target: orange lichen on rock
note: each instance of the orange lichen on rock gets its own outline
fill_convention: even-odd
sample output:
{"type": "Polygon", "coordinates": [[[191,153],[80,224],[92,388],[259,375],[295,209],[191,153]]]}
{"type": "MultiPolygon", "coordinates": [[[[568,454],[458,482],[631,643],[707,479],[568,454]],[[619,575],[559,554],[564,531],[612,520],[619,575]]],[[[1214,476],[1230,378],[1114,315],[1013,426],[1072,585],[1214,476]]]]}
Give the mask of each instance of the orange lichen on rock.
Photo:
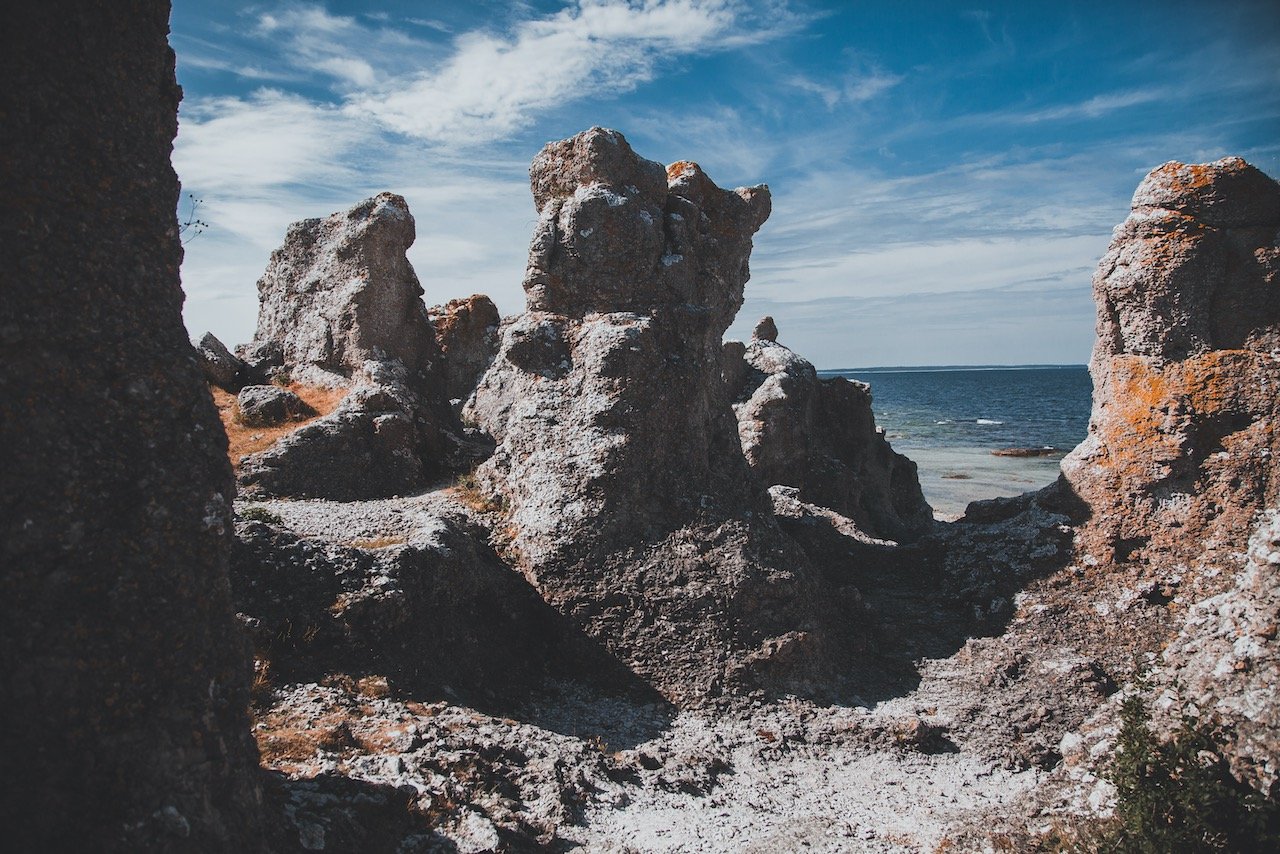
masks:
{"type": "Polygon", "coordinates": [[[1113,357],[1110,365],[1111,413],[1099,424],[1100,436],[1109,452],[1104,464],[1121,466],[1174,459],[1186,451],[1182,446],[1186,423],[1213,418],[1232,412],[1238,393],[1236,377],[1251,374],[1259,354],[1244,350],[1217,350],[1179,361],[1163,363],[1146,357],[1126,355],[1113,357]]]}
{"type": "Polygon", "coordinates": [[[211,385],[210,390],[228,438],[228,455],[233,467],[238,470],[242,457],[270,448],[281,438],[302,426],[331,413],[348,393],[346,388],[328,388],[292,383],[284,387],[295,394],[316,411],[316,416],[271,427],[249,427],[239,422],[237,396],[211,385]]]}

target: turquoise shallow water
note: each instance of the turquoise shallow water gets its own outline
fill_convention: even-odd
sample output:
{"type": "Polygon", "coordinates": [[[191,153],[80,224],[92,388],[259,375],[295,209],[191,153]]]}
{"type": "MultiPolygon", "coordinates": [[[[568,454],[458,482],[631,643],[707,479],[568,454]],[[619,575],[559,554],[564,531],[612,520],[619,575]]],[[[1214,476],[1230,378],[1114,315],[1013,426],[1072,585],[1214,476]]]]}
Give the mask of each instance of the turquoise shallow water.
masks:
{"type": "Polygon", "coordinates": [[[1092,388],[1086,367],[1081,365],[1002,368],[880,368],[819,371],[821,377],[844,376],[871,384],[875,416],[895,449],[917,462],[922,489],[936,513],[948,519],[960,515],[969,501],[1017,494],[1045,486],[1057,477],[1059,459],[1086,436],[1092,388]],[[1047,447],[1058,449],[1051,457],[1021,458],[995,456],[990,452],[1007,447],[1047,447]]]}

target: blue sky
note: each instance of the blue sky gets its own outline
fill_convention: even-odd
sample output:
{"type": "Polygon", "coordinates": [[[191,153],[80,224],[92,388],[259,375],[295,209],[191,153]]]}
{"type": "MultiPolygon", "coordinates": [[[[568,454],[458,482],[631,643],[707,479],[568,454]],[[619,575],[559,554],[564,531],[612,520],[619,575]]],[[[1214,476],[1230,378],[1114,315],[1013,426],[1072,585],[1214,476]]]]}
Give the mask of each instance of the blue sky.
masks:
{"type": "Polygon", "coordinates": [[[333,213],[383,189],[404,194],[417,221],[418,240],[409,253],[431,304],[482,291],[507,315],[523,309],[521,281],[534,214],[526,166],[542,144],[599,124],[621,130],[640,154],[660,162],[696,159],[721,186],[769,183],[775,212],[757,236],[746,303],[728,337],[744,337],[763,313],[777,318],[781,340],[823,368],[880,365],[1074,363],[1086,361],[1094,332],[1089,278],[1143,173],[1168,159],[1201,162],[1235,154],[1280,177],[1280,13],[1274,3],[830,3],[775,0],[583,0],[579,2],[242,2],[174,0],[171,37],[185,94],[173,162],[209,228],[187,244],[183,271],[188,329],[196,336],[209,329],[230,345],[250,339],[256,316],[256,281],[290,221],[333,213]]]}

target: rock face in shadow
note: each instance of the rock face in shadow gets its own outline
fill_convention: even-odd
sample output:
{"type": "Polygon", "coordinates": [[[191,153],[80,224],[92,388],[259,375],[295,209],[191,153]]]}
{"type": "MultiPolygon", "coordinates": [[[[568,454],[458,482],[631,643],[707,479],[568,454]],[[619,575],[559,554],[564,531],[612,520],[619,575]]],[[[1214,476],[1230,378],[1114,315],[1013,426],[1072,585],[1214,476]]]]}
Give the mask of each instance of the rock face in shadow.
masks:
{"type": "Polygon", "coordinates": [[[354,500],[401,494],[419,489],[462,464],[468,456],[460,443],[461,428],[448,406],[443,358],[421,297],[422,289],[405,253],[415,237],[414,221],[402,197],[386,192],[323,219],[311,219],[292,224],[258,284],[260,305],[256,339],[240,352],[258,374],[273,372],[305,384],[352,387],[337,410],[280,439],[273,447],[242,460],[239,482],[245,494],[263,496],[299,496],[354,500]]]}
{"type": "Polygon", "coordinates": [[[543,597],[671,699],[684,704],[761,687],[797,686],[823,671],[838,643],[832,627],[840,596],[826,595],[802,552],[774,523],[768,498],[745,465],[721,374],[721,337],[741,304],[753,234],[770,213],[767,187],[722,191],[693,162],[664,167],[636,156],[620,133],[596,128],[542,149],[529,171],[539,216],[524,284],[529,310],[504,328],[499,353],[464,412],[495,436],[498,450],[478,472],[479,483],[506,502],[510,550],[543,597]]]}
{"type": "Polygon", "coordinates": [[[500,317],[496,306],[488,296],[478,294],[467,298],[452,300],[442,306],[432,307],[429,312],[438,342],[445,358],[445,394],[450,399],[465,402],[493,360],[498,348],[500,317]]]}
{"type": "Polygon", "coordinates": [[[1205,165],[1164,164],[1148,175],[1136,191],[1130,216],[1119,226],[1094,278],[1098,336],[1090,367],[1095,387],[1089,437],[1062,462],[1067,481],[1093,514],[1079,541],[1097,561],[1124,561],[1164,554],[1189,559],[1208,549],[1225,556],[1246,542],[1256,513],[1280,499],[1276,457],[1280,450],[1280,363],[1273,354],[1280,348],[1280,185],[1239,158],[1230,158],[1205,165]]]}
{"type": "Polygon", "coordinates": [[[4,758],[3,825],[12,850],[205,851],[256,850],[263,844],[256,752],[248,733],[248,643],[232,616],[227,575],[233,486],[218,418],[183,325],[178,267],[182,256],[175,219],[180,187],[169,162],[180,94],[167,41],[169,3],[138,0],[124,4],[87,4],[68,15],[60,5],[15,5],[6,14],[0,64],[7,82],[0,100],[5,130],[0,166],[0,252],[7,278],[0,306],[0,468],[4,470],[1,548],[0,751],[4,758]]]}
{"type": "Polygon", "coordinates": [[[842,378],[819,379],[813,365],[776,341],[777,329],[771,317],[762,319],[751,342],[738,354],[726,349],[725,360],[740,358],[745,365],[725,368],[725,376],[734,380],[731,390],[743,452],[752,469],[765,484],[797,487],[801,501],[829,508],[855,521],[866,534],[881,539],[910,540],[933,527],[933,514],[921,491],[914,462],[894,452],[873,419],[870,386],[842,378]]]}

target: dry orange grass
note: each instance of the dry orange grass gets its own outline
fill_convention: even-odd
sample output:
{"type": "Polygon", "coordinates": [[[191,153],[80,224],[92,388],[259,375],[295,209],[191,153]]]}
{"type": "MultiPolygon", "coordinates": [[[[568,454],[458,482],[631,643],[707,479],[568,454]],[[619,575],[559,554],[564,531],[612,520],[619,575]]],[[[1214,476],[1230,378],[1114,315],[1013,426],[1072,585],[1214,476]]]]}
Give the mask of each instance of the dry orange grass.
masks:
{"type": "Polygon", "coordinates": [[[284,436],[306,424],[332,412],[346,395],[348,389],[342,388],[333,389],[291,383],[284,387],[291,391],[314,409],[318,415],[299,421],[293,421],[273,427],[247,427],[239,422],[236,396],[216,387],[209,387],[229,440],[228,456],[234,468],[238,469],[241,457],[267,449],[284,436]]]}

